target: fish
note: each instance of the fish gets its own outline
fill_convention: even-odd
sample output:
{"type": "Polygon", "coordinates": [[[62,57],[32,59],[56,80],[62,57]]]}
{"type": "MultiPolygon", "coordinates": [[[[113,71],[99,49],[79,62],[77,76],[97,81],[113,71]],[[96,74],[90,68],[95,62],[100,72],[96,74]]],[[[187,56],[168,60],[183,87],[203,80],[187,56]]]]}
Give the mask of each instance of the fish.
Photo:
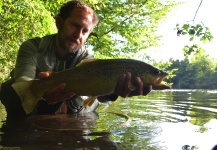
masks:
{"type": "Polygon", "coordinates": [[[142,61],[134,59],[85,59],[79,63],[79,64],[72,68],[58,72],[53,72],[49,78],[45,79],[36,79],[28,81],[15,82],[12,86],[20,98],[24,109],[28,115],[34,108],[45,92],[61,83],[66,83],[67,86],[65,87],[64,92],[73,92],[80,96],[89,96],[90,98],[84,101],[85,106],[91,105],[94,100],[97,96],[107,95],[113,93],[115,89],[117,82],[121,75],[130,72],[132,77],[128,85],[131,90],[135,89],[136,81],[135,82],[136,77],[140,77],[144,85],[152,85],[153,90],[159,90],[168,89],[171,87],[161,82],[168,74],[167,72],[160,69],[142,61]]]}

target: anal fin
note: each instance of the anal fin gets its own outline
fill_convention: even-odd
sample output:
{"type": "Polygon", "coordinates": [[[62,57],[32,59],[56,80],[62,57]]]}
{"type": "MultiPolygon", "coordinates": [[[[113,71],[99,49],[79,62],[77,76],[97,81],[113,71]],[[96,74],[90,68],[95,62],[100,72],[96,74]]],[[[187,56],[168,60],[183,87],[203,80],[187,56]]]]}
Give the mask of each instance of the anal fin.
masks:
{"type": "Polygon", "coordinates": [[[90,97],[85,100],[84,99],[83,107],[92,106],[92,105],[95,101],[96,100],[96,96],[92,96],[90,97]]]}

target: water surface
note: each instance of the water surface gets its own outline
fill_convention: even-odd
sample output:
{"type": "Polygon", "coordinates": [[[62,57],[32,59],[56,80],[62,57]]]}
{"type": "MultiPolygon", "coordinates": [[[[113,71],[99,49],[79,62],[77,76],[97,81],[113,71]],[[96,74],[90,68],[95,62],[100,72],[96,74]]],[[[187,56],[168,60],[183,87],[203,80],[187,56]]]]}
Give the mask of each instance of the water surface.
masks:
{"type": "Polygon", "coordinates": [[[128,99],[119,98],[117,101],[110,104],[101,104],[96,113],[83,114],[77,115],[56,115],[34,116],[27,118],[18,118],[10,120],[6,120],[6,114],[3,106],[1,104],[0,119],[2,120],[0,124],[0,149],[48,149],[56,150],[63,149],[99,149],[142,150],[180,150],[184,149],[207,150],[211,150],[217,143],[215,136],[217,133],[217,91],[213,90],[167,90],[163,91],[152,91],[148,96],[142,97],[126,98],[128,99]],[[123,125],[127,120],[129,116],[132,121],[123,125]]]}

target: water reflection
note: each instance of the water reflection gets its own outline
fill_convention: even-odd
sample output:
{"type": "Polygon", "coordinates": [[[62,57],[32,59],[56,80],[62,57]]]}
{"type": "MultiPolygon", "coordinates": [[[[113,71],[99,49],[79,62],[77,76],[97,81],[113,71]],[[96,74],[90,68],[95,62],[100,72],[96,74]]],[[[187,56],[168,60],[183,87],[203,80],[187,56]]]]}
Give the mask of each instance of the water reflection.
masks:
{"type": "MultiPolygon", "coordinates": [[[[152,91],[147,97],[136,97],[129,99],[120,99],[109,105],[102,104],[95,114],[83,114],[78,116],[74,115],[35,116],[28,118],[10,121],[1,117],[4,123],[1,129],[1,146],[10,148],[17,147],[33,149],[95,149],[146,150],[185,150],[189,149],[200,150],[210,150],[217,144],[217,140],[212,136],[217,134],[217,91],[201,90],[168,90],[164,91],[152,91]],[[132,120],[130,124],[126,126],[118,126],[127,120],[126,118],[108,112],[116,112],[126,114],[131,117],[132,120]]],[[[4,109],[0,114],[4,113],[4,109]]]]}
{"type": "MultiPolygon", "coordinates": [[[[132,149],[154,149],[159,150],[165,149],[178,150],[183,148],[187,148],[205,150],[210,150],[217,144],[217,140],[211,137],[217,133],[217,129],[215,122],[217,123],[217,91],[195,90],[168,90],[166,91],[154,91],[146,97],[137,97],[133,99],[121,99],[110,107],[107,109],[115,111],[121,110],[124,113],[126,113],[134,119],[130,127],[132,132],[126,132],[123,138],[137,138],[137,141],[134,141],[134,145],[129,148],[132,149]],[[133,133],[140,133],[138,134],[131,134],[133,133]],[[215,124],[214,126],[210,124],[215,124]]],[[[125,142],[120,140],[120,141],[128,145],[130,144],[125,142]]],[[[123,143],[117,146],[123,146],[123,143]]]]}
{"type": "Polygon", "coordinates": [[[88,148],[111,149],[117,149],[115,143],[109,139],[109,132],[103,132],[97,133],[89,130],[94,127],[95,122],[98,117],[96,113],[87,113],[89,114],[75,115],[68,115],[36,116],[25,118],[10,119],[5,121],[1,129],[1,140],[0,145],[3,146],[2,149],[7,148],[11,148],[34,149],[41,149],[39,150],[48,149],[66,149],[70,148],[77,149],[88,148]]]}

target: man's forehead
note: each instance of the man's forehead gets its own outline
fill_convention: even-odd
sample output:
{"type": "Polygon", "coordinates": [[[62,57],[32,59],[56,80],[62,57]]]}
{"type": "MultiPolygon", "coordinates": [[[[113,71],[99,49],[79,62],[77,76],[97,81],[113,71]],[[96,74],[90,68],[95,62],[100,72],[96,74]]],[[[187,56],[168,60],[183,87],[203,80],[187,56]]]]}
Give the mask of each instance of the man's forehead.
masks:
{"type": "MultiPolygon", "coordinates": [[[[82,24],[88,26],[89,29],[89,27],[89,26],[93,24],[93,17],[91,13],[82,9],[77,8],[73,10],[68,18],[69,19],[73,19],[73,21],[80,23],[84,23],[82,24]]],[[[90,27],[91,28],[92,28],[92,26],[90,27]]]]}
{"type": "Polygon", "coordinates": [[[93,16],[91,12],[89,11],[77,8],[73,10],[70,15],[80,17],[82,17],[82,19],[86,19],[85,18],[90,20],[93,21],[93,16]]]}

